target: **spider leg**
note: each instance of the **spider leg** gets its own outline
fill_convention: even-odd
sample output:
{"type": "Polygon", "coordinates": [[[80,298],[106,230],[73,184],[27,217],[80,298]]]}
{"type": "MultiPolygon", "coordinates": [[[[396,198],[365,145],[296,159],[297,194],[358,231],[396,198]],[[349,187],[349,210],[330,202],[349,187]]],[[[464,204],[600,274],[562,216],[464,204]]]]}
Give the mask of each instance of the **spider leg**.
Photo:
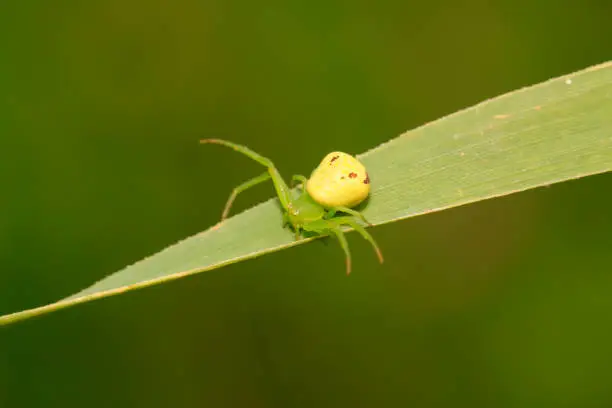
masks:
{"type": "Polygon", "coordinates": [[[329,208],[325,218],[332,218],[336,213],[337,212],[343,212],[351,215],[362,220],[364,222],[369,225],[372,225],[363,215],[362,213],[353,209],[346,207],[340,206],[329,208]]]}
{"type": "Polygon", "coordinates": [[[302,185],[302,189],[304,189],[308,180],[305,176],[301,175],[293,175],[292,178],[291,187],[293,187],[297,184],[294,183],[300,184],[302,185]]]}
{"type": "Polygon", "coordinates": [[[328,230],[336,236],[345,254],[346,270],[347,275],[349,275],[351,271],[351,255],[347,240],[343,232],[340,228],[336,227],[328,230]]]}
{"type": "MultiPolygon", "coordinates": [[[[243,154],[264,166],[268,169],[269,176],[272,180],[280,201],[284,209],[288,211],[291,207],[293,200],[290,190],[271,160],[242,145],[219,139],[204,139],[199,142],[205,144],[210,143],[222,145],[231,148],[236,151],[243,154]]],[[[257,177],[244,184],[249,184],[246,188],[263,181],[265,179],[257,177]],[[259,181],[252,184],[248,183],[252,181],[257,179],[259,181]]]]}
{"type": "Polygon", "coordinates": [[[378,258],[380,263],[383,263],[384,261],[382,254],[378,246],[372,236],[367,232],[365,228],[356,221],[355,218],[347,216],[348,217],[338,217],[328,221],[331,222],[335,222],[338,226],[342,225],[346,225],[351,227],[361,235],[365,239],[371,244],[378,258]]]}
{"type": "Polygon", "coordinates": [[[326,220],[322,219],[305,224],[302,228],[306,231],[315,232],[324,235],[333,235],[337,238],[339,243],[345,254],[345,258],[347,275],[351,273],[351,255],[347,240],[339,224],[331,220],[326,220]]]}
{"type": "Polygon", "coordinates": [[[354,229],[365,239],[371,244],[378,258],[380,263],[384,262],[383,256],[378,246],[373,238],[367,231],[364,227],[355,221],[354,219],[348,218],[343,222],[348,225],[354,229]]]}
{"type": "Polygon", "coordinates": [[[231,207],[237,195],[242,192],[256,185],[266,181],[270,179],[271,175],[267,172],[262,174],[245,182],[234,188],[227,202],[223,211],[221,221],[225,220],[229,213],[231,207]]]}

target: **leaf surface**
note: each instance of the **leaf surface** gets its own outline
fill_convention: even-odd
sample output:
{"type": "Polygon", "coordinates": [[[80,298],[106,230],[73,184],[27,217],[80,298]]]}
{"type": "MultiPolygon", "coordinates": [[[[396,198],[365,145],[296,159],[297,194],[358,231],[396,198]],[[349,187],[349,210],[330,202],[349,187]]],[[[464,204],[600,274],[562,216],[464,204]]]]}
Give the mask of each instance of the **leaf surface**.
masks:
{"type": "MultiPolygon", "coordinates": [[[[375,225],[393,222],[418,215],[611,170],[612,166],[612,63],[605,63],[492,99],[407,132],[392,140],[358,156],[366,166],[372,180],[372,192],[364,215],[375,225]]],[[[67,298],[51,304],[6,315],[0,317],[0,325],[6,324],[93,300],[176,279],[307,242],[312,239],[294,241],[292,232],[282,228],[280,212],[276,199],[271,199],[203,232],[188,238],[119,271],[67,298]]],[[[195,141],[194,148],[201,148],[195,141]]]]}

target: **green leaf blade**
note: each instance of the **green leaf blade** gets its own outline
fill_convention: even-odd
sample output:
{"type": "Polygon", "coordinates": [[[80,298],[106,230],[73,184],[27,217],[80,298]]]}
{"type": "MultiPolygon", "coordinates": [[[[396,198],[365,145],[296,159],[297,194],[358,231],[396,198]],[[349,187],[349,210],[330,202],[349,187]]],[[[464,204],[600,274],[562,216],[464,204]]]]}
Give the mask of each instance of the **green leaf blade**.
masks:
{"type": "MultiPolygon", "coordinates": [[[[372,193],[364,214],[375,226],[418,215],[589,175],[612,170],[612,63],[606,63],[498,97],[417,128],[359,156],[368,169],[372,182],[372,193]]],[[[89,287],[61,301],[37,308],[0,316],[0,325],[6,324],[85,302],[176,279],[307,242],[312,239],[295,241],[291,232],[281,226],[280,210],[274,198],[229,219],[222,224],[182,241],[109,276],[89,287]]]]}

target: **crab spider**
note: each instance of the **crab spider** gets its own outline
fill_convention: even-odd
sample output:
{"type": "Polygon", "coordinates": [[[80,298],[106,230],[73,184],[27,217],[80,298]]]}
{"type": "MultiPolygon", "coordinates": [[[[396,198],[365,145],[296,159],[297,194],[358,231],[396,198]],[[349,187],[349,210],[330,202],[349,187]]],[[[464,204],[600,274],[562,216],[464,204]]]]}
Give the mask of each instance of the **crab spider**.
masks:
{"type": "Polygon", "coordinates": [[[371,244],[380,262],[383,263],[383,256],[374,239],[358,221],[358,219],[369,224],[362,214],[353,208],[367,198],[370,190],[370,180],[365,168],[357,159],[348,154],[340,152],[329,153],[311,175],[310,180],[301,175],[294,175],[291,181],[301,183],[301,193],[295,194],[287,185],[271,160],[242,145],[219,139],[204,139],[199,142],[206,144],[210,143],[223,145],[243,154],[266,167],[267,171],[245,182],[234,188],[223,211],[221,221],[225,220],[237,195],[247,189],[271,179],[273,183],[284,212],[283,217],[283,225],[290,225],[296,235],[296,241],[302,232],[310,232],[322,235],[332,235],[337,238],[345,254],[347,275],[351,272],[351,254],[342,227],[348,226],[354,229],[371,244]],[[338,216],[338,213],[348,214],[338,216]]]}

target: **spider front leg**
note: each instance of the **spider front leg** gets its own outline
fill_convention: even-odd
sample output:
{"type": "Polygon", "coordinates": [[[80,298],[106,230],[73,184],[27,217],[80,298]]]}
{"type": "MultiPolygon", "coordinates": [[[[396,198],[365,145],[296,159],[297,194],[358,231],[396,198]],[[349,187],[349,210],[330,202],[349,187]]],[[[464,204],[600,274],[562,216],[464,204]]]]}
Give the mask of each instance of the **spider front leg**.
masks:
{"type": "Polygon", "coordinates": [[[293,200],[290,189],[286,184],[271,160],[242,145],[219,139],[204,139],[199,142],[205,144],[209,143],[222,145],[230,148],[246,156],[259,163],[267,168],[267,175],[263,174],[248,181],[235,188],[227,204],[223,214],[224,219],[226,217],[233,202],[237,194],[253,186],[261,183],[269,179],[272,180],[280,202],[283,208],[288,211],[293,200]]]}

